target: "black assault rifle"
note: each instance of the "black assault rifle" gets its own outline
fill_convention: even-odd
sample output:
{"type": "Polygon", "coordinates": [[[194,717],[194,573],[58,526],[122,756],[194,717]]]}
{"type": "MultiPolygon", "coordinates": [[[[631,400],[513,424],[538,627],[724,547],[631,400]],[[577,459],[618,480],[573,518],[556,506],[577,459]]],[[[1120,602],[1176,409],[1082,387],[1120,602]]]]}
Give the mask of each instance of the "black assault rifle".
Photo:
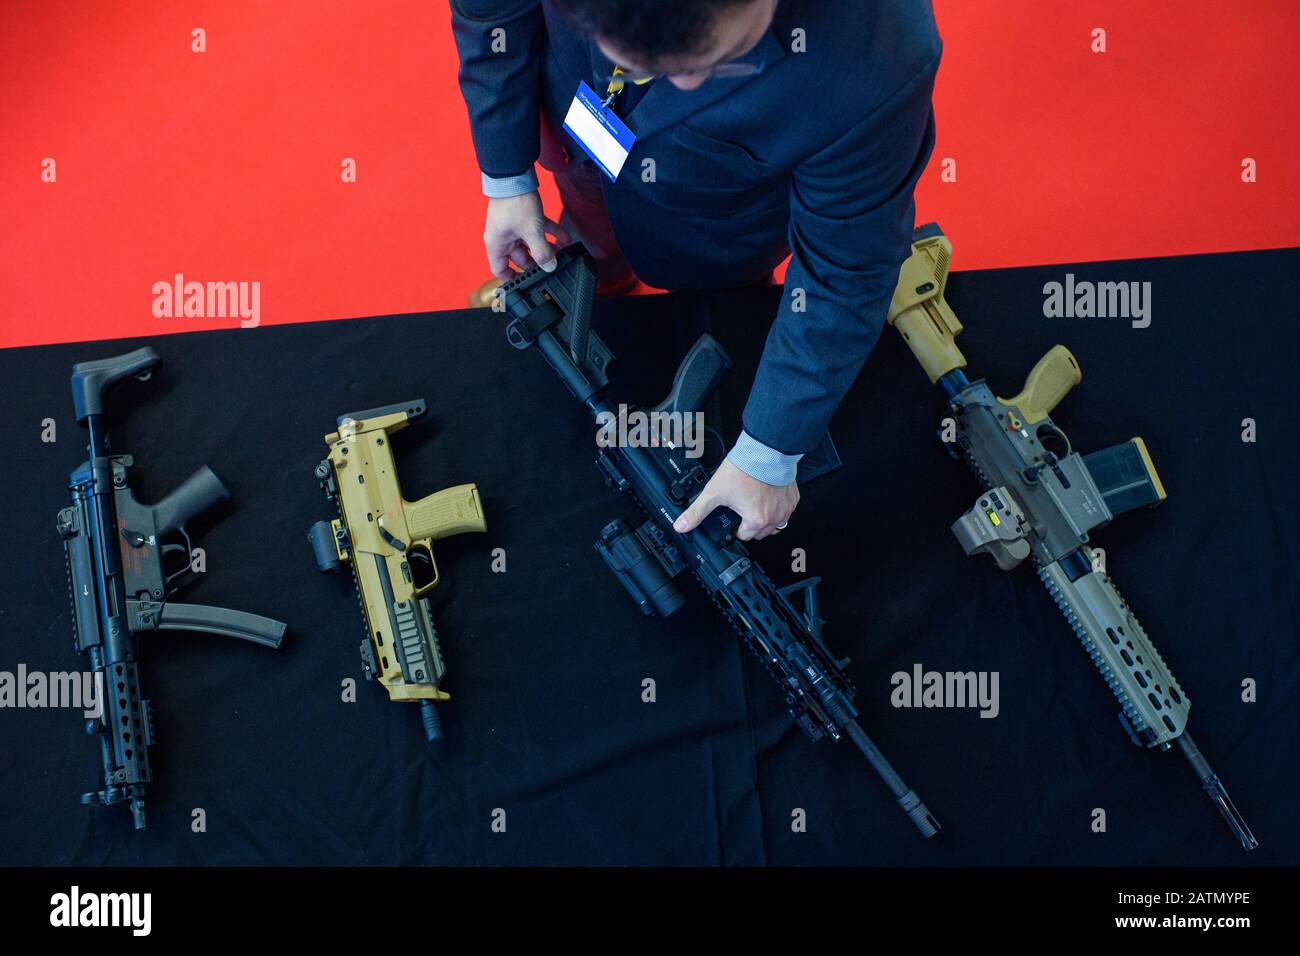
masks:
{"type": "MultiPolygon", "coordinates": [[[[739,516],[720,507],[692,532],[677,533],[672,524],[708,482],[710,473],[681,447],[665,443],[646,448],[615,444],[601,450],[597,464],[611,486],[631,496],[648,516],[637,528],[618,518],[605,527],[594,547],[645,614],[671,615],[686,600],[673,581],[688,569],[781,686],[792,715],[811,739],[850,737],[924,836],[934,836],[940,825],[914,791],[907,786],[857,722],[853,687],[844,672],[848,660],[835,657],[822,639],[815,578],[778,588],[735,537],[739,516]],[[801,611],[792,601],[801,596],[801,611]]],[[[612,353],[590,327],[595,285],[594,268],[584,249],[576,244],[561,250],[553,273],[535,267],[507,281],[499,291],[512,318],[506,333],[517,349],[535,347],[599,423],[617,417],[616,406],[604,395],[612,353]]],[[[679,366],[669,397],[652,411],[691,414],[701,410],[731,361],[713,337],[702,335],[679,366]]]]}

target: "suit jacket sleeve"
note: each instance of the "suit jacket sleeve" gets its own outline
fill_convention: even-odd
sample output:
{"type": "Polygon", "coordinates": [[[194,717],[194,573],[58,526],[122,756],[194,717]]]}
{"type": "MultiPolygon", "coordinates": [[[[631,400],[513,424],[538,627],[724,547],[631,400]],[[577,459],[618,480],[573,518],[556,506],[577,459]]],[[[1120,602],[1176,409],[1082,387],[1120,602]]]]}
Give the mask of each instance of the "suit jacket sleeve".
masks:
{"type": "Polygon", "coordinates": [[[539,155],[540,61],[545,29],[544,16],[539,0],[451,0],[452,26],[460,63],[458,78],[469,115],[472,138],[481,172],[495,179],[514,177],[530,172],[539,155]]]}
{"type": "Polygon", "coordinates": [[[786,454],[808,453],[818,444],[830,419],[880,337],[901,265],[909,254],[915,214],[913,190],[934,146],[934,128],[931,95],[938,56],[870,115],[796,167],[792,178],[789,241],[792,254],[780,309],[766,341],[763,355],[743,416],[745,431],[759,442],[786,454]]]}

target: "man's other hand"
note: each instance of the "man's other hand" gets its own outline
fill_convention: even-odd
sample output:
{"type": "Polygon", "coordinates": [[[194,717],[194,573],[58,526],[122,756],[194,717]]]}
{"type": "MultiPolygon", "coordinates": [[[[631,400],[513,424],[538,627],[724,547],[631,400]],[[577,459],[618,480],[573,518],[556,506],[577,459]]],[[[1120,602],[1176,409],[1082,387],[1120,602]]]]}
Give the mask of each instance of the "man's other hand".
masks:
{"type": "Polygon", "coordinates": [[[551,235],[563,246],[572,241],[567,231],[556,222],[544,216],[540,194],[535,190],[518,196],[489,199],[484,236],[485,247],[491,271],[498,279],[509,280],[513,274],[510,266],[512,262],[523,270],[539,264],[545,271],[553,271],[556,266],[556,248],[546,237],[551,235]]]}
{"type": "Polygon", "coordinates": [[[717,507],[725,506],[736,512],[743,519],[735,536],[741,540],[761,539],[780,530],[789,519],[800,500],[796,481],[784,486],[771,485],[749,476],[729,460],[725,459],[701,492],[674,524],[675,531],[682,532],[693,530],[717,507]]]}

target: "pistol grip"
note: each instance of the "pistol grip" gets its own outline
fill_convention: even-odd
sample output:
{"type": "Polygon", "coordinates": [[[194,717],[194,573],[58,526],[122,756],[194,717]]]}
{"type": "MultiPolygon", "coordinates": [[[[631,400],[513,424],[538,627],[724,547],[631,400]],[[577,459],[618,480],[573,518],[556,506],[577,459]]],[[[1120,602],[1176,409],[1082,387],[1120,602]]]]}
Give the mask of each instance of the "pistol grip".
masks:
{"type": "Polygon", "coordinates": [[[998,399],[1003,405],[1017,407],[1021,412],[1026,423],[1033,424],[1045,418],[1075,385],[1081,381],[1081,371],[1077,362],[1068,349],[1061,345],[1056,345],[1044,355],[1032,369],[1021,392],[1009,399],[998,399]]]}
{"type": "Polygon", "coordinates": [[[164,499],[153,506],[154,520],[160,535],[182,528],[193,518],[222,502],[229,500],[231,494],[213,471],[206,464],[198,469],[164,499]]]}
{"type": "Polygon", "coordinates": [[[724,375],[733,366],[730,356],[716,339],[706,333],[701,335],[681,362],[676,372],[672,388],[668,395],[652,412],[689,414],[701,411],[724,375]]]}
{"type": "Polygon", "coordinates": [[[430,495],[416,502],[406,504],[407,526],[413,541],[430,541],[468,532],[486,532],[486,525],[476,485],[471,483],[448,488],[430,495]]]}

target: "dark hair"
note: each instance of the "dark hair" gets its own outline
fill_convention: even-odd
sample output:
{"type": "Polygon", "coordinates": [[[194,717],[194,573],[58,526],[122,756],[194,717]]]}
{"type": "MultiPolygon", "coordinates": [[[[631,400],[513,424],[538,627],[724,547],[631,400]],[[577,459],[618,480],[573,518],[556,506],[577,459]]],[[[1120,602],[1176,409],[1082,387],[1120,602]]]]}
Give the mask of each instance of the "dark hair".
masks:
{"type": "Polygon", "coordinates": [[[627,52],[652,62],[661,58],[698,52],[709,45],[718,16],[728,9],[746,5],[754,0],[556,0],[556,4],[587,32],[608,40],[627,52]]]}

